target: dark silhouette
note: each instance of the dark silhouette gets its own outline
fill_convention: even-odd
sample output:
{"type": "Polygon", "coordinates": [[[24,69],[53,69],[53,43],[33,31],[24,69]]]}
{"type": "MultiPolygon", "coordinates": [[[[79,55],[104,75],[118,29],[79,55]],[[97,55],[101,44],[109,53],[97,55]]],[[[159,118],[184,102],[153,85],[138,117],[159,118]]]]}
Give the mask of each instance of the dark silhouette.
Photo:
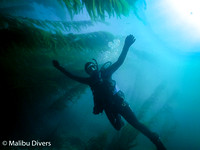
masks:
{"type": "Polygon", "coordinates": [[[117,61],[113,64],[109,62],[105,63],[101,68],[99,71],[99,67],[95,59],[94,62],[89,62],[85,64],[85,70],[89,75],[90,77],[85,78],[74,75],[69,72],[58,63],[58,61],[54,60],[53,61],[53,65],[67,76],[72,79],[77,81],[81,83],[89,85],[92,91],[94,100],[94,104],[93,113],[96,114],[102,113],[103,111],[104,110],[108,118],[113,126],[116,130],[120,130],[124,124],[121,118],[121,116],[130,124],[135,128],[141,132],[147,137],[156,145],[157,149],[158,150],[166,150],[159,137],[156,133],[150,131],[146,126],[139,122],[129,105],[124,99],[124,95],[122,91],[117,88],[116,83],[117,82],[112,79],[112,74],[122,65],[124,61],[130,46],[135,42],[135,38],[131,35],[130,35],[126,37],[124,46],[122,52],[119,57],[117,61]]]}

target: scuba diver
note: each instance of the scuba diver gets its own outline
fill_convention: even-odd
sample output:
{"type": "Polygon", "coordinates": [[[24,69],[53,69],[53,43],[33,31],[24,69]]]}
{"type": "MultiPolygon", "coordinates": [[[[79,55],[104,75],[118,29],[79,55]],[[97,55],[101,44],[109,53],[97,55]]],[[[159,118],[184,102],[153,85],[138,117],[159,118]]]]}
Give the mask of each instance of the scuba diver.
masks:
{"type": "Polygon", "coordinates": [[[123,63],[130,47],[135,41],[136,40],[133,35],[130,35],[126,37],[122,52],[121,53],[118,59],[115,63],[111,64],[111,62],[108,62],[103,65],[99,71],[98,65],[96,60],[94,59],[93,58],[94,62],[87,62],[85,65],[85,70],[89,77],[81,77],[74,75],[69,72],[63,67],[61,66],[57,60],[53,60],[53,65],[68,77],[74,80],[87,85],[91,88],[93,95],[94,105],[93,112],[95,115],[101,113],[102,113],[104,110],[110,122],[113,126],[118,131],[122,128],[124,124],[121,118],[121,116],[131,125],[146,136],[147,137],[156,145],[157,149],[158,150],[166,150],[166,149],[161,141],[159,136],[155,133],[149,130],[146,126],[139,122],[129,105],[124,99],[124,95],[122,91],[117,87],[116,83],[117,82],[112,79],[112,75],[123,63]]]}

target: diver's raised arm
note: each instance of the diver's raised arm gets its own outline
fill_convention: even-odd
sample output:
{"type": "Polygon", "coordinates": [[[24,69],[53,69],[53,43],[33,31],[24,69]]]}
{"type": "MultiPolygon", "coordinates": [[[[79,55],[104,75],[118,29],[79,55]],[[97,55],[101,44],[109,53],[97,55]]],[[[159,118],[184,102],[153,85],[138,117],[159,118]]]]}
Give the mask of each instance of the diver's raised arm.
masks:
{"type": "Polygon", "coordinates": [[[126,37],[122,52],[121,53],[117,61],[107,69],[107,70],[109,74],[110,75],[116,71],[123,63],[126,57],[128,51],[130,47],[135,41],[136,40],[133,35],[130,35],[126,37]]]}
{"type": "Polygon", "coordinates": [[[72,74],[65,69],[65,68],[61,66],[57,60],[53,60],[52,62],[54,67],[61,71],[63,73],[70,78],[81,83],[85,84],[89,84],[89,78],[80,77],[72,74]]]}

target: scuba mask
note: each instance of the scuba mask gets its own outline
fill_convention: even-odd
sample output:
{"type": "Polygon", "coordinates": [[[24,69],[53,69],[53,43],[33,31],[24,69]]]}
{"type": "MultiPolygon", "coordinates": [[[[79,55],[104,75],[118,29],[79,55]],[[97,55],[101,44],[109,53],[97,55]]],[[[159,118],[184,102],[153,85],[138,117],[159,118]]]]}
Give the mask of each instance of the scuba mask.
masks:
{"type": "MultiPolygon", "coordinates": [[[[91,59],[95,62],[87,62],[85,65],[85,71],[89,74],[91,74],[95,71],[99,71],[99,66],[96,60],[97,59],[91,59]]],[[[112,65],[113,64],[109,61],[105,63],[104,63],[101,68],[100,71],[101,72],[105,71],[106,69],[112,65]]]]}
{"type": "Polygon", "coordinates": [[[98,71],[99,69],[98,68],[98,64],[96,60],[94,59],[92,60],[95,62],[87,62],[85,65],[85,70],[88,74],[92,74],[94,71],[98,71]]]}

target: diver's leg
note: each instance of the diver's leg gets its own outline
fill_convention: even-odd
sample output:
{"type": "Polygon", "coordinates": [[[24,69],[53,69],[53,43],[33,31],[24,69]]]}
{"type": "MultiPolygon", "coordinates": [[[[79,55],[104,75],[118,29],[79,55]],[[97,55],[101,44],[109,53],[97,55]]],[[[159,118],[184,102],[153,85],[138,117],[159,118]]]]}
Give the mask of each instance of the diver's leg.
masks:
{"type": "Polygon", "coordinates": [[[116,114],[115,119],[116,117],[116,125],[121,127],[119,128],[121,129],[124,125],[124,123],[122,119],[120,114],[116,114]]]}
{"type": "Polygon", "coordinates": [[[110,110],[106,109],[105,108],[105,112],[109,120],[115,129],[119,131],[124,124],[122,120],[120,115],[112,112],[110,110]]]}
{"type": "Polygon", "coordinates": [[[166,150],[166,149],[160,140],[159,136],[155,133],[149,130],[144,124],[140,123],[133,112],[129,106],[126,102],[123,102],[120,109],[120,114],[126,119],[129,124],[130,124],[135,128],[145,135],[147,137],[156,145],[157,149],[158,150],[166,150]]]}

